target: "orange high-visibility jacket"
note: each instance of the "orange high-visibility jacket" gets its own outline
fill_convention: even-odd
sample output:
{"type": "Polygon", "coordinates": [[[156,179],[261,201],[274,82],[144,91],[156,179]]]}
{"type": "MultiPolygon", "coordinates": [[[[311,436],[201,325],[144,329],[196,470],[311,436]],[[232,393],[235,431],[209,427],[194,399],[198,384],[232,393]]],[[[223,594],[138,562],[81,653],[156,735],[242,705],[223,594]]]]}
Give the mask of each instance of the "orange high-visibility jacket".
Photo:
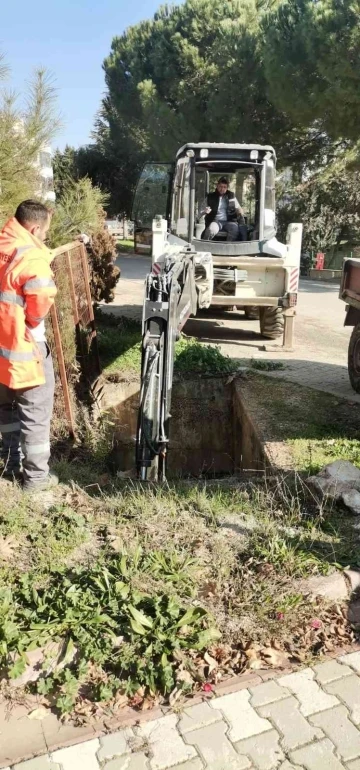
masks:
{"type": "Polygon", "coordinates": [[[21,389],[40,385],[45,383],[42,360],[39,349],[31,334],[31,329],[36,327],[47,315],[55,299],[56,289],[50,265],[53,256],[47,247],[18,223],[13,217],[6,224],[0,234],[0,383],[14,389],[21,389]]]}

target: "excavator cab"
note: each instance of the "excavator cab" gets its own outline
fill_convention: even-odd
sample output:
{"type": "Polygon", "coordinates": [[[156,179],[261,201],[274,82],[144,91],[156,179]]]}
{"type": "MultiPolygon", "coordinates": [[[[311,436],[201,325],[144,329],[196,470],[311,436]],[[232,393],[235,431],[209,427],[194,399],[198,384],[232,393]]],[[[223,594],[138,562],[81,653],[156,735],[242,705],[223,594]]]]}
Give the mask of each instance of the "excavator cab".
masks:
{"type": "Polygon", "coordinates": [[[198,144],[187,144],[178,151],[175,163],[148,163],[144,166],[136,189],[132,217],[135,223],[135,252],[150,251],[152,223],[157,214],[167,221],[169,234],[194,244],[196,251],[209,251],[220,256],[256,253],[260,250],[259,243],[269,240],[275,236],[275,179],[276,157],[275,152],[271,146],[202,143],[198,144]],[[241,237],[238,241],[229,243],[226,232],[221,231],[210,241],[204,240],[205,224],[201,210],[208,194],[216,189],[217,180],[222,176],[229,178],[229,190],[234,193],[244,212],[245,226],[241,230],[241,237]]]}

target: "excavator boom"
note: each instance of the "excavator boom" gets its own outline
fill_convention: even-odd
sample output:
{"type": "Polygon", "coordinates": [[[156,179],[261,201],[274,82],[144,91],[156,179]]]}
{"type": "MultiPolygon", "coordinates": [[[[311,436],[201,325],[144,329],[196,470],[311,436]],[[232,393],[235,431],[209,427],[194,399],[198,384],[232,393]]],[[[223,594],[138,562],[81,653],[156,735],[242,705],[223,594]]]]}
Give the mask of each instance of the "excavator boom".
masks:
{"type": "Polygon", "coordinates": [[[194,262],[195,253],[190,247],[178,248],[171,254],[165,255],[163,260],[153,263],[151,273],[146,277],[142,330],[142,356],[141,383],[136,448],[136,464],[139,478],[143,480],[163,481],[166,477],[166,465],[169,441],[169,429],[175,349],[175,345],[181,330],[190,315],[196,315],[197,299],[194,262]]]}

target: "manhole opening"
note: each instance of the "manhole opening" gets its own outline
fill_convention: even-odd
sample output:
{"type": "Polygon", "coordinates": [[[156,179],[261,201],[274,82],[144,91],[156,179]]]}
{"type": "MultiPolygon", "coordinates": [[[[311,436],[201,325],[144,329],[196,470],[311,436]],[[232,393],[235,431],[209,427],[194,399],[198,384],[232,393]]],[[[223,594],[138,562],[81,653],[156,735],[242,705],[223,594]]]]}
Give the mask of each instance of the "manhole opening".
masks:
{"type": "MultiPolygon", "coordinates": [[[[233,384],[227,377],[198,377],[176,380],[173,385],[171,412],[172,413],[167,475],[171,478],[188,476],[197,477],[233,475],[241,471],[259,469],[265,467],[262,449],[237,395],[233,384]]],[[[104,404],[113,438],[113,461],[119,471],[128,471],[134,467],[135,457],[135,441],[139,400],[139,379],[131,381],[109,382],[105,385],[104,404]]]]}

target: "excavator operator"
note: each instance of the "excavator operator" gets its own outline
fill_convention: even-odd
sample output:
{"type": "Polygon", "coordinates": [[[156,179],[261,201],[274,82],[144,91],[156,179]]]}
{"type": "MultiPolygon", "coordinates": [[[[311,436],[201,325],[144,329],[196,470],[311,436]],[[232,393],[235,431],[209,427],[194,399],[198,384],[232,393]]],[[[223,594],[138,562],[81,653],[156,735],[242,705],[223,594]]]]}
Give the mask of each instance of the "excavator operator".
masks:
{"type": "Polygon", "coordinates": [[[199,218],[205,214],[205,229],[202,235],[202,239],[207,240],[211,240],[222,230],[226,232],[228,241],[247,240],[247,229],[244,218],[244,214],[234,193],[229,190],[229,180],[225,177],[221,177],[217,183],[216,190],[208,194],[200,209],[199,218]]]}

